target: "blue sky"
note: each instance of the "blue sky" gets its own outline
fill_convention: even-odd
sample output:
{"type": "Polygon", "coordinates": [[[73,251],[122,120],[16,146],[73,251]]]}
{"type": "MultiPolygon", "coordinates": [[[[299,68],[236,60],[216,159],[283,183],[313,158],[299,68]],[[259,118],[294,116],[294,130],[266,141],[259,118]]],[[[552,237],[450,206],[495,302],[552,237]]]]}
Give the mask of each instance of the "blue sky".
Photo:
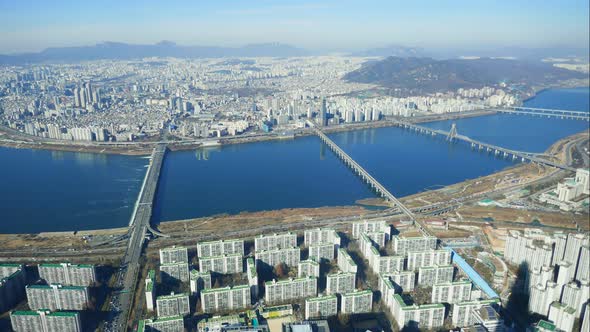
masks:
{"type": "Polygon", "coordinates": [[[392,44],[439,48],[499,47],[504,46],[544,47],[551,46],[588,47],[589,31],[589,0],[449,0],[363,1],[341,0],[336,1],[206,0],[181,1],[131,0],[78,0],[74,1],[46,0],[0,0],[0,53],[10,53],[41,50],[48,47],[89,45],[105,41],[116,41],[134,43],[154,43],[161,40],[169,40],[188,45],[209,45],[236,46],[252,43],[277,41],[311,49],[345,49],[377,47],[392,44]]]}

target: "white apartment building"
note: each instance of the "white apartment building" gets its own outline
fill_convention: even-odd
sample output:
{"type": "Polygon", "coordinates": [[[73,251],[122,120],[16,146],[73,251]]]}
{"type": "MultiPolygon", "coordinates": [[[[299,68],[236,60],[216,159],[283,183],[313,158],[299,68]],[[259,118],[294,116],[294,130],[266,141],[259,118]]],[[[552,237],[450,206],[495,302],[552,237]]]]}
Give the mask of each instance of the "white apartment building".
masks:
{"type": "Polygon", "coordinates": [[[308,249],[309,251],[309,258],[313,259],[319,262],[323,260],[327,260],[329,261],[334,260],[335,251],[334,249],[334,245],[330,243],[320,244],[310,245],[308,249]]]}
{"type": "Polygon", "coordinates": [[[14,311],[10,313],[10,317],[12,328],[15,332],[27,332],[31,331],[38,332],[82,332],[82,326],[79,312],[54,312],[43,310],[38,311],[14,311]]]}
{"type": "Polygon", "coordinates": [[[275,249],[256,251],[255,255],[256,265],[261,263],[273,267],[280,263],[284,263],[288,266],[297,266],[300,261],[300,249],[297,247],[293,247],[291,248],[275,249]]]}
{"type": "MultiPolygon", "coordinates": [[[[393,271],[395,272],[381,274],[382,277],[387,278],[391,281],[396,290],[399,290],[399,292],[405,292],[412,291],[415,287],[415,273],[412,271],[393,271]]],[[[381,282],[381,277],[380,280],[381,282]]],[[[381,283],[380,286],[381,288],[381,283]]]]}
{"type": "Polygon", "coordinates": [[[171,280],[175,280],[184,282],[188,282],[190,278],[189,273],[189,267],[188,262],[179,262],[177,263],[169,263],[160,265],[160,274],[163,281],[171,280]]]}
{"type": "Polygon", "coordinates": [[[356,274],[348,272],[339,272],[337,273],[327,274],[326,279],[327,279],[326,288],[326,294],[339,294],[348,293],[354,291],[356,287],[356,274]]]}
{"type": "Polygon", "coordinates": [[[338,309],[338,300],[336,295],[327,295],[311,298],[305,299],[305,319],[312,319],[325,318],[337,315],[338,309]]]}
{"type": "Polygon", "coordinates": [[[295,233],[289,232],[277,234],[267,235],[260,235],[255,238],[255,252],[264,251],[280,249],[285,249],[292,248],[297,246],[297,237],[295,233]]]}
{"type": "Polygon", "coordinates": [[[344,272],[350,272],[357,273],[358,269],[357,265],[356,264],[352,258],[345,249],[341,248],[338,251],[337,262],[339,269],[344,272]]]}
{"type": "Polygon", "coordinates": [[[373,291],[369,289],[367,290],[355,290],[352,292],[341,294],[341,312],[344,314],[354,314],[370,312],[372,311],[373,291]]]}
{"type": "Polygon", "coordinates": [[[307,259],[309,260],[304,260],[299,262],[298,267],[298,276],[299,278],[308,276],[311,277],[315,277],[319,278],[320,274],[320,264],[312,259],[307,259]]]}
{"type": "Polygon", "coordinates": [[[94,265],[82,264],[58,263],[60,264],[39,264],[38,269],[40,278],[44,280],[49,284],[60,284],[70,286],[90,286],[96,282],[96,273],[94,265]]]}
{"type": "Polygon", "coordinates": [[[244,240],[232,239],[230,240],[225,240],[202,242],[197,244],[197,253],[199,257],[213,257],[225,255],[230,255],[237,254],[244,255],[244,240]]]}
{"type": "Polygon", "coordinates": [[[340,237],[334,229],[318,228],[313,229],[305,230],[304,235],[304,242],[305,246],[310,246],[320,244],[333,244],[337,251],[341,245],[341,241],[340,237]]]}
{"type": "Polygon", "coordinates": [[[404,326],[408,326],[411,324],[415,324],[414,328],[425,329],[431,329],[443,326],[444,325],[445,305],[438,303],[436,303],[418,306],[419,305],[406,305],[405,303],[399,294],[395,294],[393,297],[392,313],[396,319],[400,331],[404,326]]]}
{"type": "Polygon", "coordinates": [[[376,232],[380,232],[385,234],[387,241],[391,236],[391,226],[387,225],[385,221],[369,221],[365,220],[360,222],[354,222],[352,226],[352,237],[356,239],[360,238],[361,234],[366,233],[376,232]]]}
{"type": "Polygon", "coordinates": [[[183,247],[178,247],[174,246],[172,247],[164,248],[159,250],[160,258],[160,264],[165,264],[185,262],[188,263],[188,253],[187,248],[183,247]]]}
{"type": "Polygon", "coordinates": [[[462,327],[473,326],[476,322],[473,313],[475,310],[479,310],[482,306],[487,305],[491,305],[496,306],[500,304],[499,299],[490,299],[488,300],[482,300],[468,301],[456,303],[452,305],[452,322],[453,326],[462,327]]]}
{"type": "Polygon", "coordinates": [[[205,289],[200,292],[201,302],[203,312],[208,313],[219,311],[242,309],[246,309],[251,303],[251,294],[249,285],[239,285],[241,286],[205,289]]]}
{"type": "Polygon", "coordinates": [[[193,268],[190,272],[190,290],[193,295],[195,295],[203,289],[207,289],[212,287],[212,279],[211,272],[201,272],[193,268]]]}
{"type": "Polygon", "coordinates": [[[238,253],[236,254],[232,254],[220,256],[204,257],[199,257],[199,271],[204,272],[215,272],[225,274],[243,273],[243,256],[238,253]]]}
{"type": "Polygon", "coordinates": [[[420,267],[418,270],[418,286],[421,287],[427,286],[431,286],[435,284],[453,282],[454,267],[451,265],[435,265],[430,267],[420,267]]]}
{"type": "Polygon", "coordinates": [[[171,293],[170,295],[158,296],[156,300],[157,313],[158,317],[183,316],[190,314],[190,304],[189,297],[188,293],[181,293],[177,294],[171,293]]]}
{"type": "Polygon", "coordinates": [[[421,267],[431,267],[437,265],[449,265],[451,262],[451,252],[445,249],[434,250],[430,249],[425,251],[407,251],[407,270],[417,270],[421,267]]]}
{"type": "Polygon", "coordinates": [[[311,277],[302,277],[304,278],[291,279],[279,281],[273,280],[265,283],[265,298],[266,302],[271,303],[281,302],[290,300],[317,296],[317,278],[311,277]]]}
{"type": "Polygon", "coordinates": [[[563,304],[559,302],[554,302],[550,305],[548,317],[555,325],[559,330],[567,332],[572,332],[574,323],[576,316],[576,310],[563,304]]]}
{"type": "Polygon", "coordinates": [[[432,303],[449,303],[451,304],[468,301],[471,299],[471,293],[472,285],[471,281],[467,280],[465,281],[451,282],[436,284],[434,284],[432,291],[432,303]]]}
{"type": "Polygon", "coordinates": [[[437,242],[437,238],[433,236],[427,236],[407,237],[400,235],[396,235],[392,237],[392,247],[397,255],[405,255],[409,251],[421,251],[432,250],[436,249],[437,242]]]}
{"type": "Polygon", "coordinates": [[[26,292],[29,308],[32,310],[48,310],[52,311],[61,310],[84,310],[87,308],[89,301],[89,296],[88,287],[84,286],[42,285],[31,285],[26,287],[26,292]]]}

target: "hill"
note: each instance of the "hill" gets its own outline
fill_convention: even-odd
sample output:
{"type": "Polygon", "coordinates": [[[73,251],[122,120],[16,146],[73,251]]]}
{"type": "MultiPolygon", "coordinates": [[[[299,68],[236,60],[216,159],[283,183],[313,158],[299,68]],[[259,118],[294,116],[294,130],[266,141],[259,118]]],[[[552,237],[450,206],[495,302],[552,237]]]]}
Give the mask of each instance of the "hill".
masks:
{"type": "Polygon", "coordinates": [[[410,93],[428,93],[455,90],[459,88],[478,88],[495,85],[502,82],[527,86],[549,84],[568,79],[585,78],[584,74],[554,67],[549,64],[538,62],[490,58],[437,60],[430,58],[407,57],[389,57],[383,60],[368,62],[359,69],[346,75],[345,79],[351,82],[380,84],[385,87],[403,90],[410,93]]]}

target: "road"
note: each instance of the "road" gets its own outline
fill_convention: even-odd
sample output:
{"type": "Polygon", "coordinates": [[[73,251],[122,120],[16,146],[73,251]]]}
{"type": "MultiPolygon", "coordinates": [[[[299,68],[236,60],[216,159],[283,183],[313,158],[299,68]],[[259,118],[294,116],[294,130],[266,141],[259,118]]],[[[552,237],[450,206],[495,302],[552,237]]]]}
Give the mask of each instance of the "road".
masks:
{"type": "Polygon", "coordinates": [[[117,273],[116,282],[114,288],[120,291],[115,291],[111,299],[109,319],[105,325],[105,331],[126,331],[128,318],[132,309],[133,302],[138,275],[140,268],[140,260],[150,224],[152,212],[152,207],[166,150],[166,145],[160,144],[155,147],[151,156],[151,161],[135,207],[128,234],[128,245],[122,261],[121,268],[117,273]]]}

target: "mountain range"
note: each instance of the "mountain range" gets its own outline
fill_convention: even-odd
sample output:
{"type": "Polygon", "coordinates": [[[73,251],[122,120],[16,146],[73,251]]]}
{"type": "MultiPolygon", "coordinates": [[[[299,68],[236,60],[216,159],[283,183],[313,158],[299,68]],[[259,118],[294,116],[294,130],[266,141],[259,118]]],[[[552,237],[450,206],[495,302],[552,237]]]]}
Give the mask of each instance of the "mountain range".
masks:
{"type": "Polygon", "coordinates": [[[29,53],[10,55],[0,55],[0,64],[7,64],[11,65],[31,63],[54,62],[70,62],[107,59],[120,60],[125,60],[152,57],[201,58],[234,57],[281,57],[302,56],[309,55],[308,51],[288,45],[277,43],[252,44],[241,47],[193,46],[183,46],[167,41],[164,41],[151,45],[131,44],[114,42],[106,42],[91,46],[49,48],[37,53],[29,53]]]}

